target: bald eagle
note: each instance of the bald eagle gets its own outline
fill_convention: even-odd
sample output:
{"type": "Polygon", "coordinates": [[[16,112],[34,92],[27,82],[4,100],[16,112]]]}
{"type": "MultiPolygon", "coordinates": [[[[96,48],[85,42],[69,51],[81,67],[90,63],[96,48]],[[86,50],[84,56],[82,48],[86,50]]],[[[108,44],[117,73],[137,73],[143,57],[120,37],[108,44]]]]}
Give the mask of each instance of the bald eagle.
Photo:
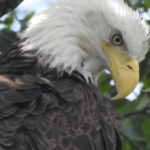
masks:
{"type": "Polygon", "coordinates": [[[147,50],[147,40],[148,28],[145,22],[141,20],[139,14],[130,8],[121,0],[57,0],[51,4],[51,8],[33,18],[32,23],[23,33],[19,34],[20,42],[15,45],[12,49],[4,53],[0,58],[0,150],[121,150],[121,141],[115,123],[114,113],[109,103],[108,99],[104,98],[99,92],[97,88],[97,81],[101,73],[105,69],[109,69],[115,82],[116,89],[119,94],[111,99],[120,99],[126,96],[133,90],[139,79],[139,67],[138,63],[143,60],[147,50]]]}

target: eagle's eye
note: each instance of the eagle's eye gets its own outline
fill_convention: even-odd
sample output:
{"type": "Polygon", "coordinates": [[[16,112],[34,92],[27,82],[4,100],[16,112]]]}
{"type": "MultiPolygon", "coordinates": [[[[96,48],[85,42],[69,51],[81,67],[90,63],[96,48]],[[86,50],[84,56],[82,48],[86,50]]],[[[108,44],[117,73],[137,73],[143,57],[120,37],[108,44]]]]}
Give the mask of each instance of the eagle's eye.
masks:
{"type": "Polygon", "coordinates": [[[120,46],[124,43],[123,42],[121,35],[117,34],[113,35],[111,41],[112,41],[112,45],[113,44],[116,46],[120,46]]]}

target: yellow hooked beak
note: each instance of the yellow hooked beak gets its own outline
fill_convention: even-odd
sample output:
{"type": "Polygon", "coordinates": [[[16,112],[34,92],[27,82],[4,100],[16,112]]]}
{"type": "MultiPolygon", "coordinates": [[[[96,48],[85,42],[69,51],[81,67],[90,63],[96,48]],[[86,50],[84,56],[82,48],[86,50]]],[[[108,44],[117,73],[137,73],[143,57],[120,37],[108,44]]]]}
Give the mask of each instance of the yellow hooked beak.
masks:
{"type": "Polygon", "coordinates": [[[137,60],[135,59],[129,60],[129,58],[128,54],[123,48],[123,47],[116,46],[114,47],[109,46],[106,42],[102,42],[101,45],[106,54],[106,55],[108,58],[108,62],[109,68],[112,74],[112,76],[114,80],[116,89],[118,93],[115,97],[112,98],[112,100],[115,100],[123,98],[129,94],[129,93],[133,91],[135,87],[139,80],[139,65],[137,60]]]}

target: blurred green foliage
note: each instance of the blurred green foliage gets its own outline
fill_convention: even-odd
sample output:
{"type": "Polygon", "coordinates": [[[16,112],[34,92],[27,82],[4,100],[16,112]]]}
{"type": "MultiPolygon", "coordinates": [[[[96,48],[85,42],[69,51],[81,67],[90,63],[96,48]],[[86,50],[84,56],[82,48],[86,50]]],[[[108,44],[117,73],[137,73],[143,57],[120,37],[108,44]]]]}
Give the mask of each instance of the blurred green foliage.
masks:
{"type": "MultiPolygon", "coordinates": [[[[121,136],[123,143],[123,150],[150,150],[150,49],[147,55],[145,60],[140,64],[141,72],[141,77],[140,82],[144,85],[141,91],[141,93],[135,100],[131,102],[127,100],[117,101],[112,101],[111,103],[115,110],[118,121],[118,126],[121,136]]],[[[4,27],[0,32],[0,51],[5,50],[6,50],[11,47],[11,44],[15,38],[16,41],[16,33],[12,31],[11,30],[12,25],[15,20],[19,21],[20,27],[20,31],[26,28],[28,22],[34,14],[35,13],[30,13],[24,18],[20,20],[16,17],[16,12],[14,11],[10,13],[9,13],[6,18],[2,21],[0,21],[1,26],[3,23],[4,27]]],[[[107,97],[111,97],[115,95],[115,89],[113,85],[114,84],[110,84],[112,79],[110,74],[104,72],[101,77],[98,83],[100,91],[107,97]]],[[[134,9],[139,9],[141,14],[143,13],[147,13],[150,8],[150,0],[124,0],[134,9]]],[[[148,22],[150,26],[150,22],[148,21],[148,22]]]]}

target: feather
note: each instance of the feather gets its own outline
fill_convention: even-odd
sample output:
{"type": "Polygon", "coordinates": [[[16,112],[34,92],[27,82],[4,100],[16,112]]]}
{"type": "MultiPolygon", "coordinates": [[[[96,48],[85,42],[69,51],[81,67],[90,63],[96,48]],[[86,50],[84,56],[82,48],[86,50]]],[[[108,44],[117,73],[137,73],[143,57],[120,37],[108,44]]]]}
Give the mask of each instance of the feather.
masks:
{"type": "MultiPolygon", "coordinates": [[[[65,72],[58,76],[56,69],[52,70],[47,70],[47,67],[41,67],[38,61],[35,57],[31,58],[25,57],[19,53],[16,55],[12,56],[11,51],[6,54],[4,53],[0,60],[0,73],[1,75],[0,88],[0,148],[3,150],[46,150],[50,149],[55,150],[111,150],[121,150],[120,138],[119,138],[115,124],[114,114],[108,102],[98,91],[96,87],[87,83],[82,75],[78,72],[74,71],[71,75],[65,72]],[[12,67],[16,69],[18,65],[18,58],[20,62],[18,70],[10,71],[12,67]],[[26,68],[26,62],[30,66],[26,68]],[[11,82],[15,83],[15,86],[12,86],[11,82]],[[11,57],[11,61],[6,61],[10,59],[11,57]]],[[[15,49],[19,52],[19,47],[15,49]]]]}

